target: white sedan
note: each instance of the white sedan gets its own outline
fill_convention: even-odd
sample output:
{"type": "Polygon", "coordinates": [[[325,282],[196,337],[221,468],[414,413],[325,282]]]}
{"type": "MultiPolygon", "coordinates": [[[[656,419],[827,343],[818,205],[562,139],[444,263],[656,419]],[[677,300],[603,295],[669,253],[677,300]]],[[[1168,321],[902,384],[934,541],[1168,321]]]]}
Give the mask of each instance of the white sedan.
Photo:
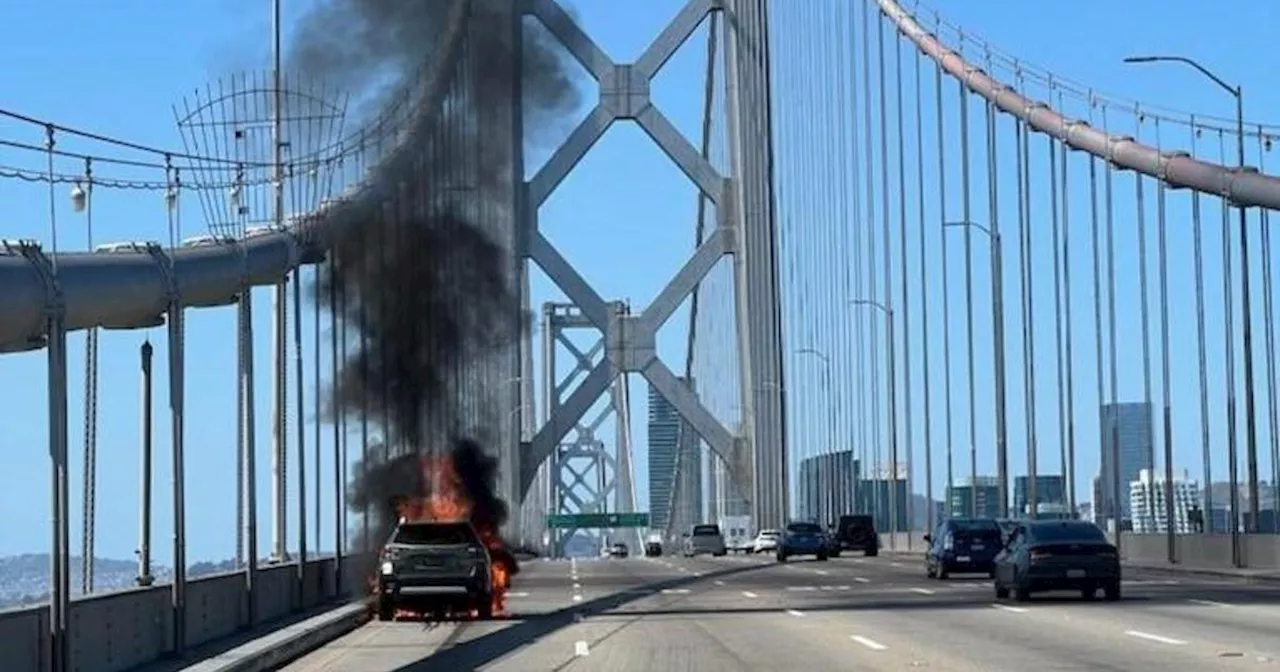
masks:
{"type": "Polygon", "coordinates": [[[759,533],[754,542],[752,548],[752,553],[761,553],[776,550],[778,545],[781,534],[779,530],[764,530],[759,533]]]}

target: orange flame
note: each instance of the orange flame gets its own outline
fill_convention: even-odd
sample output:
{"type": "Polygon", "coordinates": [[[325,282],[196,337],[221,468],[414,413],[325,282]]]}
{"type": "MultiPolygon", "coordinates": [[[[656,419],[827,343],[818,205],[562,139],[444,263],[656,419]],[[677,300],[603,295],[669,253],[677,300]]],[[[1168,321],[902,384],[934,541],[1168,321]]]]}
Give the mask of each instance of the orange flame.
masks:
{"type": "MultiPolygon", "coordinates": [[[[429,483],[430,495],[405,498],[396,507],[399,516],[409,521],[471,520],[473,503],[467,496],[451,459],[447,456],[424,456],[419,459],[424,482],[429,483]]],[[[504,613],[506,596],[509,589],[512,570],[506,563],[505,543],[494,525],[489,521],[472,521],[475,525],[483,543],[494,557],[491,566],[492,605],[495,616],[504,613]]]]}

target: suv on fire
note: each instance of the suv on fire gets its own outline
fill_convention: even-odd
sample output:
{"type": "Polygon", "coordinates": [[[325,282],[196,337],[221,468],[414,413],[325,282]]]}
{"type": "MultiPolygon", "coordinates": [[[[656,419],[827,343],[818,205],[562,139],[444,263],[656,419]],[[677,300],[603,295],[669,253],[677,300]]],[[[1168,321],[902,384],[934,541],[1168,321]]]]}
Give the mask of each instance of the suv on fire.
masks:
{"type": "Polygon", "coordinates": [[[380,561],[377,600],[377,614],[380,621],[391,621],[399,604],[417,600],[463,600],[484,619],[491,618],[493,613],[492,558],[473,524],[467,521],[427,522],[408,522],[402,520],[393,531],[383,551],[380,561]]]}

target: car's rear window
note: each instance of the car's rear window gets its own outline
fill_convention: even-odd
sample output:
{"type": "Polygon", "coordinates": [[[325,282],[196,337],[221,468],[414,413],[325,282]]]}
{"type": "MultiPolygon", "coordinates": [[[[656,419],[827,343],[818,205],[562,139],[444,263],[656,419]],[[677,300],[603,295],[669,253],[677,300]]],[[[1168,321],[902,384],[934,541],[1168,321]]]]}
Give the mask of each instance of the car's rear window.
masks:
{"type": "Polygon", "coordinates": [[[400,525],[397,529],[393,539],[394,543],[418,545],[443,544],[466,544],[474,541],[474,536],[470,526],[464,523],[409,523],[400,525]]]}
{"type": "Polygon", "coordinates": [[[716,525],[696,525],[693,529],[692,536],[718,536],[720,533],[720,528],[716,525]]]}
{"type": "Polygon", "coordinates": [[[787,531],[794,534],[817,534],[822,532],[822,528],[818,525],[814,523],[793,523],[788,525],[787,531]]]}
{"type": "Polygon", "coordinates": [[[1037,542],[1106,542],[1106,536],[1098,526],[1092,523],[1082,521],[1058,522],[1052,522],[1034,523],[1029,526],[1030,538],[1037,542]]]}

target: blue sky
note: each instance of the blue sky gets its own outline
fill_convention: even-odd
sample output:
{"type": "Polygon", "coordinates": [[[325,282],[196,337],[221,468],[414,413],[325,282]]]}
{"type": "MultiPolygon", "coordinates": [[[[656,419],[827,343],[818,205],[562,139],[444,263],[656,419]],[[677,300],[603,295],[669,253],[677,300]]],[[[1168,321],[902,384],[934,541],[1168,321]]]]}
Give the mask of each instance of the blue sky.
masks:
{"type": "MultiPolygon", "coordinates": [[[[54,0],[43,4],[8,7],[0,33],[12,66],[0,72],[1,106],[31,115],[151,145],[177,147],[180,142],[169,107],[185,92],[229,71],[267,67],[268,6],[244,0],[156,3],[144,1],[54,0]]],[[[980,3],[935,0],[943,16],[1008,52],[1099,91],[1178,109],[1229,117],[1231,100],[1191,72],[1172,66],[1125,66],[1119,60],[1133,53],[1169,52],[1198,58],[1230,80],[1244,82],[1249,119],[1267,120],[1277,95],[1264,86],[1271,67],[1267,26],[1274,25],[1277,10],[1267,4],[1224,0],[1213,13],[1188,0],[1036,6],[1004,0],[980,3]]],[[[693,188],[640,130],[616,124],[541,211],[543,230],[606,298],[627,298],[642,307],[681,264],[692,243],[694,200],[693,188]]],[[[234,550],[234,312],[229,308],[196,312],[188,316],[188,558],[227,558],[234,550]]],[[[162,354],[164,333],[104,332],[101,340],[97,554],[128,558],[136,547],[137,457],[136,347],[149,336],[162,354]]],[[[43,352],[0,357],[0,414],[8,430],[0,439],[13,485],[0,493],[0,506],[11,513],[0,525],[0,554],[48,549],[48,493],[43,352]]],[[[577,3],[581,21],[616,60],[630,60],[639,54],[680,5],[677,0],[640,3],[577,3]]],[[[161,194],[153,192],[108,192],[95,200],[95,242],[166,238],[161,194]]],[[[703,47],[700,34],[673,59],[655,83],[654,99],[687,137],[696,138],[701,100],[703,47]]],[[[1187,340],[1188,266],[1174,266],[1175,332],[1175,436],[1198,436],[1192,340],[1187,340]]],[[[43,185],[1,181],[5,238],[48,238],[47,189],[43,185]]],[[[167,559],[169,468],[163,422],[158,422],[154,530],[158,560],[167,559]]],[[[80,497],[83,335],[73,335],[71,353],[73,499],[80,497]]],[[[644,386],[633,380],[633,433],[637,465],[645,465],[644,386]]],[[[64,247],[84,247],[84,234],[59,187],[60,239],[64,247]]],[[[269,381],[259,376],[259,465],[268,465],[269,381]]],[[[1121,363],[1121,398],[1141,397],[1140,360],[1129,351],[1121,363]]],[[[684,358],[680,318],[660,338],[660,354],[679,371],[684,358]]],[[[789,384],[797,398],[815,403],[816,373],[795,364],[789,384]]],[[[1178,440],[1177,465],[1199,474],[1199,443],[1178,440]]],[[[41,129],[0,123],[0,137],[39,144],[41,129]]],[[[258,353],[268,351],[269,301],[257,301],[258,353]]],[[[821,419],[801,412],[796,436],[805,442],[821,419]]],[[[34,157],[0,149],[0,164],[32,166],[34,157]]],[[[1011,240],[1006,253],[1006,287],[1016,287],[1015,248],[1011,240]]],[[[1080,478],[1096,472],[1096,453],[1081,448],[1080,478]]],[[[1120,315],[1137,313],[1136,294],[1127,291],[1116,307],[1120,315]]],[[[1091,360],[1082,358],[1077,371],[1078,386],[1091,386],[1091,360]]],[[[1212,279],[1218,267],[1213,234],[1207,239],[1207,268],[1212,279]]],[[[1022,472],[1021,444],[1011,438],[1011,468],[1022,472]]],[[[987,366],[985,333],[979,321],[978,367],[987,366]]],[[[1190,246],[1186,230],[1170,232],[1170,248],[1190,246]]],[[[986,288],[985,264],[975,263],[975,287],[986,288]]],[[[287,17],[299,16],[308,3],[285,2],[287,17]]],[[[957,454],[963,454],[965,424],[956,423],[957,454]]],[[[261,545],[269,533],[268,508],[262,506],[261,545]]],[[[267,500],[268,476],[260,469],[260,502],[267,500]]],[[[1116,189],[1131,194],[1133,178],[1119,177],[1116,189]]],[[[187,231],[200,227],[191,198],[187,231]]],[[[325,522],[321,546],[332,547],[331,523],[325,522]]],[[[1043,436],[1057,430],[1051,419],[1039,419],[1043,436]]],[[[534,302],[552,299],[542,279],[534,302]]],[[[990,434],[979,412],[979,444],[990,434]]],[[[535,150],[528,162],[536,167],[547,154],[535,150]]],[[[1045,445],[1040,452],[1042,463],[1057,451],[1045,445]]],[[[989,386],[978,385],[977,398],[989,398],[989,386]]],[[[941,414],[935,401],[935,449],[941,414]]],[[[988,471],[991,459],[983,452],[979,471],[988,471]]],[[[645,493],[644,469],[638,469],[639,491],[645,493]]],[[[806,320],[790,308],[794,328],[806,320]]],[[[1023,418],[1014,411],[1009,426],[1020,427],[1023,418]]],[[[963,388],[956,387],[955,402],[963,405],[963,388]]],[[[72,543],[79,548],[79,515],[72,543]]],[[[259,371],[270,361],[260,353],[259,371]]],[[[1121,333],[1135,333],[1126,321],[1121,333]]]]}

